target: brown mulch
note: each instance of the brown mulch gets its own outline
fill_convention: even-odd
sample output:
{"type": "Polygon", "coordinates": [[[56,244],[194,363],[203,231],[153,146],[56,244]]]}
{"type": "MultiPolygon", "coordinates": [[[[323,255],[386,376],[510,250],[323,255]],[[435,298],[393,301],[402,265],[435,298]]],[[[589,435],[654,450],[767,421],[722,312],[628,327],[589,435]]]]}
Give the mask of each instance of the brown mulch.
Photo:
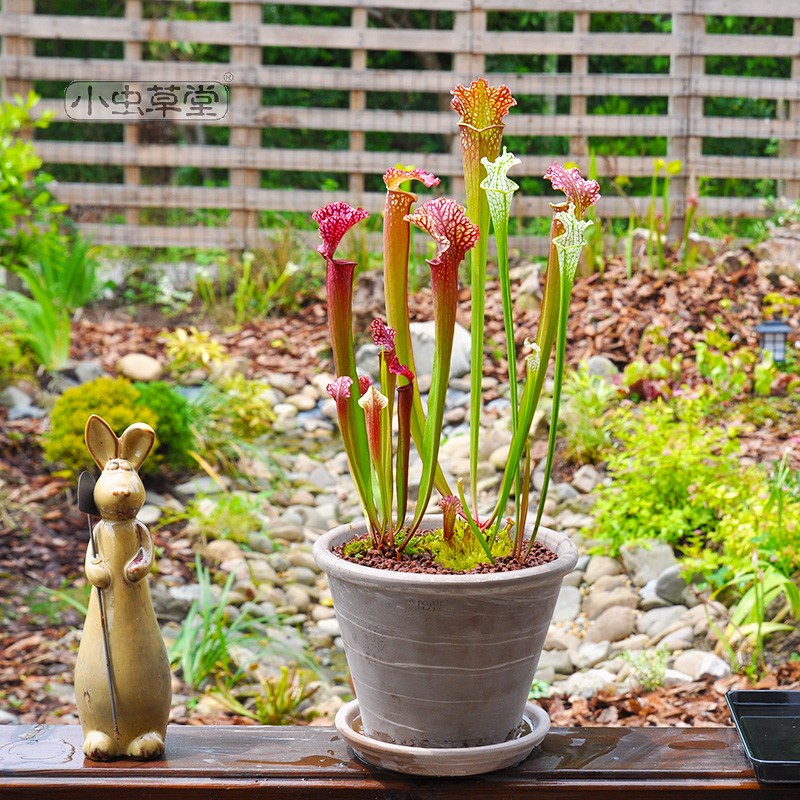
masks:
{"type": "MultiPolygon", "coordinates": [[[[4,622],[0,638],[0,697],[13,698],[22,722],[54,722],[75,712],[66,696],[59,700],[47,690],[48,683],[69,683],[76,648],[67,631],[79,622],[75,613],[68,612],[55,623],[34,608],[38,586],[56,588],[80,575],[86,546],[86,518],[74,507],[73,482],[50,475],[37,441],[47,422],[36,420],[9,422],[0,408],[0,604],[4,622]]],[[[572,364],[591,355],[605,355],[621,368],[641,353],[648,357],[662,354],[643,334],[657,327],[667,342],[667,354],[690,353],[700,332],[719,323],[745,343],[756,345],[755,325],[761,320],[761,299],[776,288],[757,273],[754,259],[746,251],[683,275],[670,270],[655,274],[642,271],[627,280],[621,263],[608,263],[604,276],[580,277],[574,289],[569,332],[568,359],[572,364]]],[[[543,701],[556,725],[709,725],[730,724],[723,696],[726,689],[745,684],[740,676],[640,694],[630,692],[617,697],[543,701]]],[[[315,301],[294,316],[251,323],[235,331],[213,329],[231,355],[245,358],[251,378],[275,372],[307,379],[318,372],[331,370],[324,303],[315,301]]],[[[133,351],[164,357],[160,334],[184,323],[205,327],[198,308],[181,319],[126,318],[119,313],[89,312],[74,324],[72,358],[96,358],[112,374],[119,357],[133,351]]],[[[764,463],[779,456],[790,438],[798,435],[800,424],[796,402],[794,417],[742,435],[743,455],[764,463]]],[[[155,534],[156,542],[180,571],[191,558],[191,548],[174,535],[155,534]]],[[[502,344],[502,314],[498,295],[491,283],[487,292],[486,336],[502,344]]],[[[768,673],[765,682],[800,689],[800,666],[789,661],[768,673]]],[[[381,309],[378,288],[367,281],[357,295],[362,322],[381,309]]],[[[412,319],[430,319],[431,292],[422,290],[412,301],[412,319]]],[[[538,312],[526,312],[519,321],[520,340],[535,334],[538,312]]],[[[505,364],[487,354],[485,375],[505,380],[505,364]]],[[[464,289],[458,320],[469,325],[469,290],[464,289]]],[[[776,289],[788,297],[800,297],[799,286],[789,284],[776,289]]],[[[793,319],[794,339],[800,334],[800,320],[793,319]]],[[[207,721],[232,721],[229,716],[207,721]]]]}
{"type": "Polygon", "coordinates": [[[800,662],[794,661],[773,667],[759,680],[752,684],[743,674],[725,678],[704,680],[648,692],[629,691],[619,695],[600,694],[590,698],[581,697],[570,700],[560,697],[543,699],[538,701],[548,713],[554,726],[622,726],[639,727],[662,726],[689,727],[719,727],[732,725],[724,694],[733,689],[767,689],[800,690],[800,662]]]}

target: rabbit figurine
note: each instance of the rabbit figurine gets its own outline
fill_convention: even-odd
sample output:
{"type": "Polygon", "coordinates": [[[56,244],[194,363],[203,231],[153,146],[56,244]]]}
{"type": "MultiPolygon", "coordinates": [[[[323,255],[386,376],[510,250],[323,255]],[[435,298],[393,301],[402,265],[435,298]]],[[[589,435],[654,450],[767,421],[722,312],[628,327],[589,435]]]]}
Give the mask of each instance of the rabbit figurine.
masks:
{"type": "Polygon", "coordinates": [[[145,501],[145,489],[137,472],[153,446],[155,434],[151,427],[141,422],[129,426],[119,439],[103,418],[93,414],[86,423],[85,440],[89,451],[102,472],[94,488],[94,501],[101,519],[94,528],[85,561],[85,575],[93,587],[75,669],[76,702],[84,736],[83,754],[94,761],[121,758],[152,759],[162,755],[171,701],[171,675],[166,650],[155,615],[146,578],[153,565],[154,549],[148,528],[135,518],[145,501]]]}

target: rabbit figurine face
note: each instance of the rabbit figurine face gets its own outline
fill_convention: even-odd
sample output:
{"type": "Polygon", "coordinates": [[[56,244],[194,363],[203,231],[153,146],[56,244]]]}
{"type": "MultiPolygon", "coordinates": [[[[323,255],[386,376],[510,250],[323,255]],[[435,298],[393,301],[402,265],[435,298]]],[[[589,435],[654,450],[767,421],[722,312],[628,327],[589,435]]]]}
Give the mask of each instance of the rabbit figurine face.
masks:
{"type": "Polygon", "coordinates": [[[149,453],[155,439],[155,433],[151,427],[143,423],[137,423],[128,427],[119,440],[107,423],[100,416],[92,415],[87,423],[86,438],[89,451],[102,472],[95,486],[94,499],[102,518],[110,520],[133,520],[145,502],[145,490],[137,471],[149,453]]]}
{"type": "Polygon", "coordinates": [[[113,458],[105,463],[103,470],[95,486],[94,497],[97,507],[103,518],[113,520],[134,519],[145,502],[145,490],[141,480],[130,462],[125,459],[113,458]]]}
{"type": "Polygon", "coordinates": [[[163,753],[171,696],[171,676],[166,650],[150,598],[147,577],[154,563],[154,549],[149,530],[135,517],[145,502],[145,490],[137,471],[155,443],[155,431],[143,422],[129,426],[119,439],[104,419],[92,414],[86,425],[86,445],[102,472],[94,487],[94,501],[102,518],[94,527],[85,560],[85,575],[96,590],[92,592],[75,670],[76,703],[84,734],[84,754],[93,761],[127,757],[152,760],[163,753]]]}

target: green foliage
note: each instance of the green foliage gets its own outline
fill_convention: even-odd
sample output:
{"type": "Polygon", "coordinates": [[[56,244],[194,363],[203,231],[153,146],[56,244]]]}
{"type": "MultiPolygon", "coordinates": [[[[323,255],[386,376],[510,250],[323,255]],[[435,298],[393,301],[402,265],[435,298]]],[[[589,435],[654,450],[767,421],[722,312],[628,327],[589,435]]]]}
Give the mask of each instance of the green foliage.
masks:
{"type": "Polygon", "coordinates": [[[167,465],[179,470],[189,467],[193,462],[190,454],[195,446],[194,436],[191,426],[191,412],[189,403],[185,398],[167,383],[160,381],[146,383],[138,382],[133,385],[139,393],[137,404],[155,413],[157,420],[156,428],[159,442],[159,455],[167,465]]]}
{"type": "Polygon", "coordinates": [[[596,507],[596,535],[607,541],[615,554],[624,543],[655,539],[680,547],[699,537],[703,540],[716,529],[725,507],[730,504],[732,497],[720,497],[724,486],[726,495],[733,492],[737,500],[742,489],[733,456],[739,447],[733,427],[709,424],[704,415],[704,404],[696,398],[682,395],[668,403],[661,400],[635,407],[623,406],[608,415],[608,428],[615,440],[615,449],[608,454],[607,469],[613,484],[599,487],[596,507]]]}
{"type": "Polygon", "coordinates": [[[20,340],[14,332],[10,323],[0,323],[0,389],[25,375],[29,371],[30,367],[23,353],[20,340]]]}
{"type": "Polygon", "coordinates": [[[252,442],[271,432],[274,419],[269,385],[264,380],[249,380],[237,373],[203,385],[191,402],[192,424],[198,453],[207,468],[232,472],[252,442]]]}
{"type": "Polygon", "coordinates": [[[283,725],[297,722],[298,708],[318,690],[320,684],[310,685],[307,677],[295,667],[281,666],[279,676],[270,676],[260,681],[257,687],[226,686],[220,681],[214,695],[233,712],[251,719],[262,725],[283,725]]]}
{"type": "Polygon", "coordinates": [[[195,529],[203,540],[212,539],[229,539],[242,544],[246,544],[251,534],[264,531],[265,519],[263,513],[263,504],[266,497],[266,493],[238,492],[230,492],[208,497],[204,497],[191,504],[187,510],[187,514],[195,529]]]}
{"type": "Polygon", "coordinates": [[[706,379],[714,390],[714,396],[723,401],[738,397],[749,383],[748,371],[756,362],[757,356],[753,351],[745,347],[736,348],[728,335],[715,329],[703,331],[703,340],[694,344],[697,366],[700,376],[706,379]]]}
{"type": "Polygon", "coordinates": [[[667,666],[670,655],[669,648],[663,643],[656,648],[633,652],[626,649],[622,654],[622,658],[628,661],[631,666],[634,677],[642,691],[649,692],[663,686],[667,666]]]}
{"type": "Polygon", "coordinates": [[[800,557],[795,549],[800,533],[800,473],[789,468],[787,452],[782,459],[774,464],[771,471],[753,467],[741,472],[738,479],[740,487],[735,490],[722,485],[715,487],[713,493],[724,512],[716,529],[712,531],[704,542],[697,542],[686,550],[689,567],[694,572],[704,575],[708,583],[717,587],[730,580],[733,574],[748,569],[754,553],[788,577],[800,568],[800,557]]]}
{"type": "Polygon", "coordinates": [[[296,234],[288,224],[283,224],[278,230],[273,232],[264,246],[242,253],[240,257],[232,256],[219,262],[216,280],[200,272],[197,279],[197,291],[207,312],[221,324],[241,325],[248,321],[262,319],[276,313],[296,312],[303,301],[320,288],[323,277],[322,271],[310,268],[307,250],[303,247],[296,234]]]}
{"type": "MultiPolygon", "coordinates": [[[[158,452],[159,445],[158,430],[158,419],[156,413],[140,404],[140,392],[125,378],[100,377],[92,381],[67,390],[56,401],[51,412],[49,430],[42,438],[44,456],[51,463],[58,464],[70,472],[76,472],[90,467],[93,462],[84,442],[84,431],[88,417],[92,414],[97,414],[104,418],[118,435],[133,422],[144,422],[156,429],[156,442],[153,453],[158,452]]],[[[142,465],[145,472],[152,463],[152,457],[142,465]]]]}
{"type": "Polygon", "coordinates": [[[582,362],[578,368],[567,375],[564,384],[565,403],[560,415],[560,420],[564,425],[564,434],[567,457],[579,463],[596,463],[602,460],[611,443],[610,432],[604,422],[604,416],[618,394],[618,389],[601,376],[590,374],[586,363],[582,362]]]}
{"type": "Polygon", "coordinates": [[[180,669],[184,682],[192,688],[201,689],[220,678],[230,686],[244,679],[244,670],[236,665],[233,655],[237,648],[261,653],[283,649],[270,640],[270,627],[281,623],[278,617],[252,616],[245,607],[232,614],[229,601],[235,574],[230,572],[219,596],[213,592],[210,573],[197,556],[196,563],[197,578],[200,591],[198,599],[194,601],[182,625],[180,633],[169,649],[170,663],[180,669]]]}
{"type": "Polygon", "coordinates": [[[67,208],[55,200],[46,187],[53,178],[41,170],[42,163],[32,143],[21,136],[24,130],[47,127],[51,114],[35,120],[31,113],[39,98],[32,91],[25,100],[19,97],[0,103],[0,267],[18,276],[27,291],[0,290],[0,322],[8,324],[41,365],[50,371],[63,366],[69,358],[70,334],[70,313],[94,299],[98,290],[97,263],[87,242],[62,231],[63,212],[67,208]]]}
{"type": "Polygon", "coordinates": [[[714,595],[726,593],[729,604],[733,600],[729,624],[724,631],[717,629],[717,633],[732,665],[737,665],[754,680],[765,671],[765,638],[775,633],[796,631],[796,625],[781,621],[789,617],[800,621],[800,590],[794,580],[754,553],[751,564],[739,572],[714,595]]]}
{"type": "MultiPolygon", "coordinates": [[[[437,564],[456,573],[468,572],[487,562],[486,553],[466,522],[458,518],[455,522],[453,537],[449,540],[444,539],[442,528],[425,530],[412,536],[401,552],[412,557],[422,552],[428,553],[437,564]]],[[[495,558],[503,558],[510,555],[514,544],[508,526],[500,529],[496,539],[492,541],[492,553],[495,558]]],[[[361,538],[348,541],[345,545],[343,551],[346,556],[355,560],[362,558],[374,550],[370,538],[361,538]]],[[[405,531],[397,531],[394,540],[395,547],[399,548],[405,539],[405,531]]]]}
{"type": "Polygon", "coordinates": [[[227,358],[224,346],[207,331],[200,331],[196,326],[191,326],[187,329],[179,328],[162,336],[165,345],[169,371],[174,376],[180,378],[195,370],[205,370],[209,371],[222,364],[227,358]]]}

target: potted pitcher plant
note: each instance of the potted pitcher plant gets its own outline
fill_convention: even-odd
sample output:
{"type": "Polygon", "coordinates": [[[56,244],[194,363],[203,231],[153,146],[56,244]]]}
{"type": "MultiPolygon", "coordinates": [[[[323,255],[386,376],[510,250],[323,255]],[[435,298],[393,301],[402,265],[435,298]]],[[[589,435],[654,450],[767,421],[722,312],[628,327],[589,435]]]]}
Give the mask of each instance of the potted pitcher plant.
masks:
{"type": "Polygon", "coordinates": [[[379,381],[356,374],[352,306],[355,262],[336,258],[336,249],[345,233],[368,214],[339,201],[314,212],[322,243],[318,249],[326,262],[329,321],[335,375],[327,390],[334,399],[351,474],[363,511],[363,522],[338,527],[317,539],[314,556],[328,578],[356,696],[337,716],[337,727],[360,756],[376,765],[415,774],[450,775],[485,772],[515,763],[528,755],[547,730],[549,719],[527,698],[563,577],[575,567],[578,551],[566,535],[541,527],[546,487],[529,522],[531,426],[554,350],[553,412],[544,471],[544,488],[552,472],[571,290],[589,222],[582,216],[599,198],[598,184],[555,162],[544,175],[566,197],[553,204],[549,252],[539,324],[518,369],[508,258],[508,220],[515,184],[506,174],[519,160],[502,147],[503,118],[516,103],[506,86],[490,87],[483,78],[454,89],[451,107],[458,112],[466,188],[466,207],[447,197],[430,198],[413,210],[417,197],[406,188],[412,180],[432,188],[439,179],[421,169],[390,168],[385,174],[384,259],[386,319],[371,323],[372,338],[379,349],[379,381]],[[496,498],[487,506],[477,491],[487,254],[491,228],[495,236],[508,361],[511,437],[508,459],[496,498]],[[471,300],[471,368],[469,497],[460,480],[451,486],[438,462],[459,293],[458,269],[468,253],[471,300]],[[411,224],[431,235],[437,248],[429,263],[435,327],[433,370],[426,408],[416,382],[408,310],[408,271],[411,224]],[[415,503],[410,503],[408,487],[409,455],[413,443],[421,457],[422,471],[415,503]]]}

